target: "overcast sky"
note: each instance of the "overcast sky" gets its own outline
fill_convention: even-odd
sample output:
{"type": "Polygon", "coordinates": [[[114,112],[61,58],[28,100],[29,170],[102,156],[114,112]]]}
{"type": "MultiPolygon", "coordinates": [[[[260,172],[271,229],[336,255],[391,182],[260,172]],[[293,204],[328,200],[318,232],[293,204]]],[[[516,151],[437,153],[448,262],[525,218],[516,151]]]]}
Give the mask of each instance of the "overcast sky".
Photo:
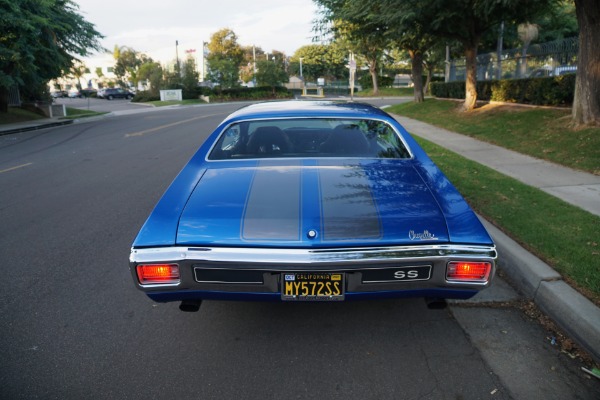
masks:
{"type": "MultiPolygon", "coordinates": [[[[255,45],[267,52],[274,50],[283,51],[290,57],[301,46],[311,44],[313,21],[316,17],[317,6],[310,0],[147,0],[143,1],[125,0],[73,0],[80,8],[80,12],[86,20],[94,24],[97,30],[106,37],[102,41],[103,46],[112,51],[115,45],[130,47],[164,63],[176,58],[175,40],[179,42],[179,57],[185,57],[185,50],[194,49],[199,53],[203,41],[209,41],[211,35],[223,28],[230,28],[236,33],[240,46],[255,45]]],[[[91,59],[102,59],[96,56],[91,59]]]]}

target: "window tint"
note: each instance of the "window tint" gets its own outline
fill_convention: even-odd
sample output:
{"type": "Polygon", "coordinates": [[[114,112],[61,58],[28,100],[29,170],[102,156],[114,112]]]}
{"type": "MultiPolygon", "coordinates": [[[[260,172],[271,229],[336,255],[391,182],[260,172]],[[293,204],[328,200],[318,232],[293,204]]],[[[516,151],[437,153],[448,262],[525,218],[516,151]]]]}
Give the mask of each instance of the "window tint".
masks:
{"type": "Polygon", "coordinates": [[[410,154],[396,131],[388,124],[382,121],[365,119],[316,119],[291,119],[254,121],[232,124],[222,133],[209,157],[209,160],[293,157],[349,157],[372,158],[410,158],[410,154]]]}

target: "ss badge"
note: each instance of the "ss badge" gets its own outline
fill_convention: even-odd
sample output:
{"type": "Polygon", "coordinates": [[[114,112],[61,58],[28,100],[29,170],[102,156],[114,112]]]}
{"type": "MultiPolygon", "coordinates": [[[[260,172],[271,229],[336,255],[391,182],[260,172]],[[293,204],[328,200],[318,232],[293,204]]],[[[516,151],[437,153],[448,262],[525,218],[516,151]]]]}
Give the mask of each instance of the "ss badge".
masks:
{"type": "Polygon", "coordinates": [[[399,270],[394,273],[394,278],[399,280],[408,279],[415,279],[419,277],[419,271],[417,270],[399,270]]]}

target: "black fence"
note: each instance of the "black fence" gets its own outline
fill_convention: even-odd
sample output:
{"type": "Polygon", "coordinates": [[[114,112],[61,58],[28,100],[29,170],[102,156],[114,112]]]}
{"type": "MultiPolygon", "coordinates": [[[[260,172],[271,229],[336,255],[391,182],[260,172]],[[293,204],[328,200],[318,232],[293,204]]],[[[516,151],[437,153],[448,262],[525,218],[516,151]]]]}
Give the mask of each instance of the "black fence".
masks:
{"type": "MultiPolygon", "coordinates": [[[[477,80],[481,81],[497,79],[507,79],[533,77],[554,76],[575,72],[577,68],[578,38],[574,37],[541,44],[533,44],[527,47],[501,51],[500,57],[497,52],[477,55],[477,80]]],[[[446,71],[446,81],[464,81],[466,76],[465,59],[449,60],[446,71]]]]}

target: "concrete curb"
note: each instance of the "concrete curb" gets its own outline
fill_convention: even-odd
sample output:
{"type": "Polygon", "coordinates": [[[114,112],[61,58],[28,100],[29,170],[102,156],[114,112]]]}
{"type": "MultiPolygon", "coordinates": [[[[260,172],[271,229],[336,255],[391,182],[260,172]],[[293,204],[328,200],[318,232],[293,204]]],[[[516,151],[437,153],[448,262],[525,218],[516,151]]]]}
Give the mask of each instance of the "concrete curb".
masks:
{"type": "Polygon", "coordinates": [[[499,253],[498,266],[509,275],[510,280],[525,297],[532,299],[539,308],[552,319],[571,337],[590,353],[596,362],[600,362],[600,309],[594,304],[563,281],[561,276],[549,266],[526,250],[489,222],[481,220],[495,242],[499,253]]]}
{"type": "Polygon", "coordinates": [[[26,125],[19,127],[4,130],[0,127],[0,136],[5,135],[24,132],[43,129],[60,126],[72,124],[75,120],[63,120],[65,121],[49,122],[45,122],[36,124],[26,125]]]}

